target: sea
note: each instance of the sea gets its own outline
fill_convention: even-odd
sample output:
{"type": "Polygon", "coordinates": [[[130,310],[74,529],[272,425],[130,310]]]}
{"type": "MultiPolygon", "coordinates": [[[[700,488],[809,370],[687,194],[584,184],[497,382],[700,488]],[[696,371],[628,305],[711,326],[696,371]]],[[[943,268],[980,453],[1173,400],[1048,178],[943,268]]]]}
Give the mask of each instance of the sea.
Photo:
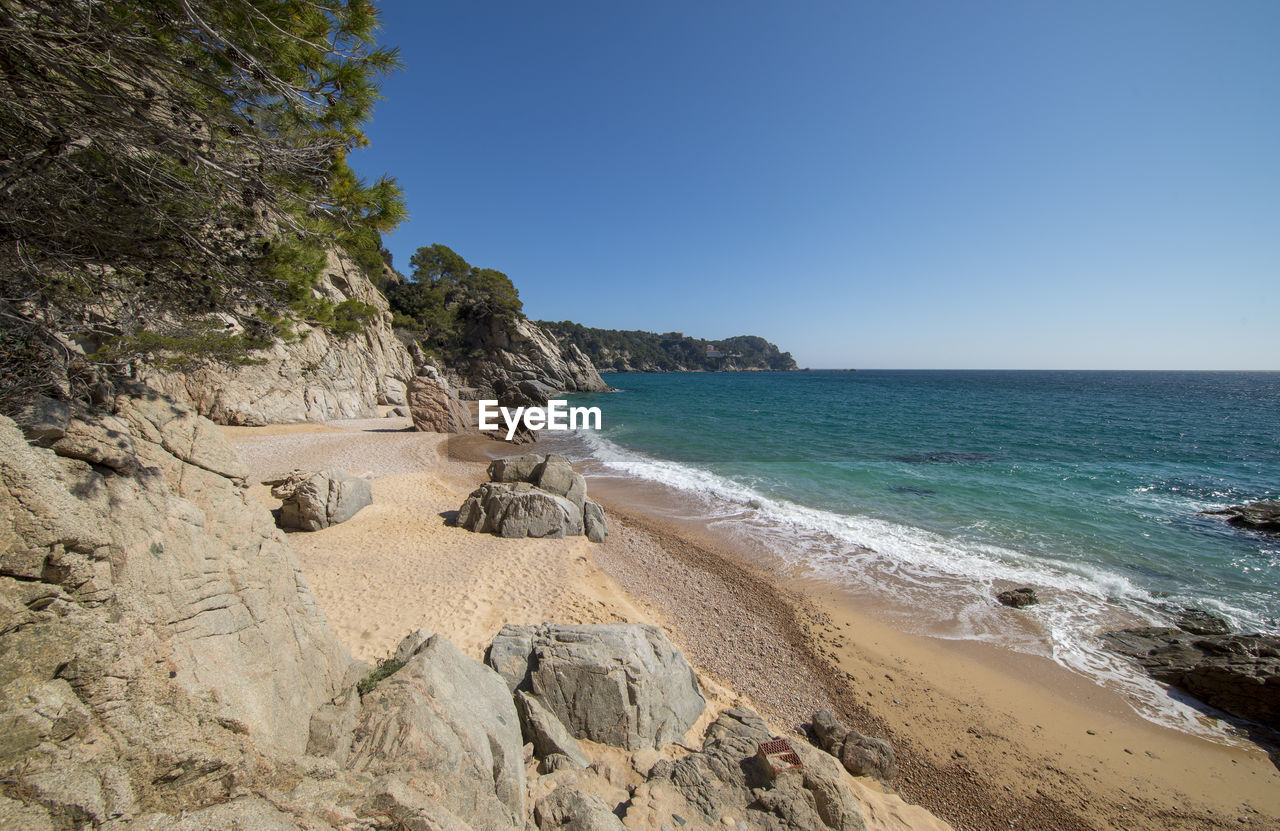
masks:
{"type": "Polygon", "coordinates": [[[838,586],[904,630],[937,638],[982,641],[1047,658],[1120,691],[1146,718],[1212,737],[1222,732],[1217,722],[1101,647],[1100,632],[1125,625],[1169,625],[1180,608],[1198,608],[1221,615],[1239,632],[1280,632],[1280,538],[1238,529],[1202,511],[1280,495],[1280,372],[950,371],[859,370],[768,373],[630,373],[605,376],[616,392],[572,395],[573,405],[600,407],[603,428],[559,437],[556,447],[584,465],[591,478],[654,484],[670,496],[660,504],[673,519],[698,522],[771,568],[838,586]],[[1035,587],[1042,603],[1016,612],[998,605],[995,592],[1018,585],[1035,587]]]}

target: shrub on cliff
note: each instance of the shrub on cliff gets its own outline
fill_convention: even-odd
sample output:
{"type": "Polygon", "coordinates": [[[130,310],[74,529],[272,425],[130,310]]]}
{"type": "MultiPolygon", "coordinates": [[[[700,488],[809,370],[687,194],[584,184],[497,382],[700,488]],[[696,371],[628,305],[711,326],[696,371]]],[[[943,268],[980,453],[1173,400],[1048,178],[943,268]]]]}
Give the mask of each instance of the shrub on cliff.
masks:
{"type": "Polygon", "coordinates": [[[406,281],[386,283],[383,287],[395,317],[396,325],[434,354],[444,357],[454,357],[466,353],[473,344],[468,330],[522,318],[522,304],[514,284],[504,273],[493,269],[474,267],[449,247],[438,243],[418,248],[409,261],[414,270],[406,281]]]}
{"type": "MultiPolygon", "coordinates": [[[[377,9],[366,0],[0,0],[0,292],[3,328],[20,334],[6,340],[64,367],[72,353],[63,346],[72,339],[119,362],[158,343],[208,345],[214,353],[238,347],[292,313],[307,316],[311,287],[324,261],[315,254],[336,241],[369,271],[381,270],[380,235],[405,215],[399,189],[391,179],[363,183],[345,163],[346,152],[367,142],[361,129],[377,96],[377,79],[397,66],[396,53],[376,45],[377,9]],[[207,331],[210,314],[224,315],[226,332],[207,331]]],[[[0,396],[25,395],[42,384],[8,351],[0,356],[0,396]]]]}

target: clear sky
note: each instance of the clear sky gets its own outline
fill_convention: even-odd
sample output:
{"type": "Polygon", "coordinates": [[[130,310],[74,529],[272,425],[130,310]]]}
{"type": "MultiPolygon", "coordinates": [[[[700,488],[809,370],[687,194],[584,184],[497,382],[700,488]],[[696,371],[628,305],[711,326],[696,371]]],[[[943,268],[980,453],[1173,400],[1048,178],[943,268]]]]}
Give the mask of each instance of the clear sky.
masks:
{"type": "Polygon", "coordinates": [[[473,264],[505,271],[517,285],[529,316],[610,328],[677,330],[710,339],[756,333],[791,351],[803,367],[1280,369],[1280,1],[1091,0],[978,2],[716,0],[383,2],[384,42],[400,46],[406,68],[388,80],[369,132],[372,145],[351,160],[364,175],[392,174],[406,190],[411,218],[387,240],[400,268],[419,245],[444,242],[473,264]]]}

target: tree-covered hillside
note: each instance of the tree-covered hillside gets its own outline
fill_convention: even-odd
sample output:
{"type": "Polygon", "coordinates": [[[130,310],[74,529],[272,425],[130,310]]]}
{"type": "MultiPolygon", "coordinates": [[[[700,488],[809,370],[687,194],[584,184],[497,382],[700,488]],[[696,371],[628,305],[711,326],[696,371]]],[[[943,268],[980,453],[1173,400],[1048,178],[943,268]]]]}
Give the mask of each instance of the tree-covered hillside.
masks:
{"type": "Polygon", "coordinates": [[[661,334],[634,330],[610,330],[586,327],[570,321],[551,322],[539,320],[538,324],[548,330],[563,343],[572,343],[584,352],[600,371],[739,371],[762,370],[786,371],[799,369],[790,353],[780,351],[777,346],[758,336],[745,335],[714,341],[690,337],[677,332],[661,334]]]}

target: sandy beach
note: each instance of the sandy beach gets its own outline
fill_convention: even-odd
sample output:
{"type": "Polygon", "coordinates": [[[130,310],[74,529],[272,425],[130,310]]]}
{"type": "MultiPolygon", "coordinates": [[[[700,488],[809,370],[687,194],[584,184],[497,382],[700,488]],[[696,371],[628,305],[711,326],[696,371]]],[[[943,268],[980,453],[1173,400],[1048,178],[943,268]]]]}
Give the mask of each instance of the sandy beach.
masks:
{"type": "MultiPolygon", "coordinates": [[[[707,529],[645,513],[625,487],[590,488],[605,505],[612,534],[599,546],[582,539],[505,540],[452,527],[452,513],[485,477],[483,458],[505,448],[487,439],[407,432],[408,419],[387,419],[250,428],[222,428],[259,481],[295,468],[335,467],[372,475],[374,504],[343,525],[312,533],[291,533],[290,541],[331,624],[352,654],[370,662],[386,656],[407,632],[422,627],[444,634],[476,658],[504,623],[639,621],[663,626],[697,669],[715,709],[741,702],[758,710],[779,730],[797,733],[816,709],[831,707],[857,728],[892,741],[902,772],[891,789],[961,829],[1179,829],[1280,827],[1280,775],[1265,752],[1253,746],[1219,744],[1150,723],[1136,715],[1119,696],[1048,661],[974,643],[940,641],[896,632],[832,587],[795,575],[767,573],[707,529]]],[[[872,826],[879,828],[940,827],[918,809],[903,804],[868,779],[862,792],[872,826]]],[[[268,508],[277,506],[265,486],[253,487],[268,508]]]]}

